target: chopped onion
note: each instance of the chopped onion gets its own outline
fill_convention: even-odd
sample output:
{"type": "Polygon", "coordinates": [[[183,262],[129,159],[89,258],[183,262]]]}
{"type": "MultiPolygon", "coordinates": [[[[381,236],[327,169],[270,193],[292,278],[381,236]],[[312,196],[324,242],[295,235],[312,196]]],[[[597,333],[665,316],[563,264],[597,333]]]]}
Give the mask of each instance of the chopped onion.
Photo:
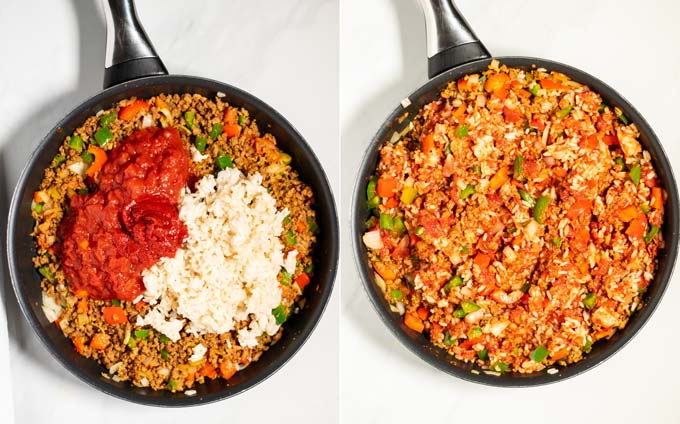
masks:
{"type": "Polygon", "coordinates": [[[74,162],[70,164],[67,168],[72,172],[80,176],[84,176],[86,172],[89,167],[90,166],[81,161],[77,161],[79,162],[74,162]]]}
{"type": "Polygon", "coordinates": [[[147,128],[153,126],[153,119],[152,115],[148,114],[147,114],[143,116],[142,123],[142,128],[147,128]]]}
{"type": "Polygon", "coordinates": [[[384,280],[379,274],[375,273],[374,272],[376,284],[383,292],[386,290],[386,284],[384,280]]]}
{"type": "Polygon", "coordinates": [[[57,304],[55,300],[44,292],[42,294],[42,308],[45,315],[49,322],[51,323],[57,320],[61,314],[62,310],[61,306],[57,304]]]}
{"type": "Polygon", "coordinates": [[[113,374],[117,373],[117,372],[123,364],[123,363],[124,362],[120,361],[116,363],[109,368],[109,374],[113,375],[113,374]]]}
{"type": "Polygon", "coordinates": [[[187,390],[183,393],[188,396],[193,396],[197,394],[197,391],[193,389],[189,389],[191,390],[187,390]]]}
{"type": "Polygon", "coordinates": [[[397,143],[399,140],[401,136],[398,132],[394,131],[390,140],[390,143],[393,144],[397,143]]]}
{"type": "Polygon", "coordinates": [[[484,313],[484,309],[479,309],[475,311],[470,313],[465,316],[465,322],[469,324],[473,324],[480,320],[483,317],[484,313]]]}
{"type": "Polygon", "coordinates": [[[481,94],[477,96],[476,101],[476,106],[479,107],[484,107],[486,103],[487,99],[485,95],[481,94]]]}
{"type": "Polygon", "coordinates": [[[170,370],[167,368],[163,367],[158,370],[158,374],[164,377],[168,376],[170,374],[170,370]]]}
{"type": "Polygon", "coordinates": [[[145,377],[143,377],[140,381],[140,385],[143,387],[145,387],[149,386],[149,382],[147,378],[145,377]]]}
{"type": "Polygon", "coordinates": [[[380,234],[380,230],[372,230],[374,231],[367,232],[363,235],[362,239],[365,245],[370,249],[374,250],[383,248],[383,243],[380,234]]]}
{"type": "Polygon", "coordinates": [[[509,324],[509,321],[499,321],[492,324],[491,325],[490,330],[493,335],[497,337],[500,335],[509,324]]]}

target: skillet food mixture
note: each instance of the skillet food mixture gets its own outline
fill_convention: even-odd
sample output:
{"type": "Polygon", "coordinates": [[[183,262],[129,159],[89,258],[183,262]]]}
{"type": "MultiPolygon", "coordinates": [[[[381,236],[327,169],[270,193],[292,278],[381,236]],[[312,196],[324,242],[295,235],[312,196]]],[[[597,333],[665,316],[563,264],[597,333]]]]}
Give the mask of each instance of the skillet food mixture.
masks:
{"type": "Polygon", "coordinates": [[[36,222],[33,234],[38,249],[33,261],[42,278],[43,310],[50,321],[55,323],[82,356],[94,358],[106,368],[105,377],[145,387],[195,394],[194,385],[214,378],[228,379],[259,357],[281,337],[285,320],[305,305],[301,294],[313,277],[312,251],[317,231],[312,192],[290,166],[292,157],[279,149],[272,135],[262,134],[245,109],[232,108],[218,96],[214,101],[199,95],[161,95],[145,100],[130,98],[92,117],[64,141],[33,197],[32,213],[36,222]]]}
{"type": "Polygon", "coordinates": [[[664,246],[660,231],[663,221],[665,192],[660,187],[648,153],[638,143],[638,130],[619,109],[604,104],[599,94],[559,73],[536,69],[529,71],[504,67],[494,60],[484,73],[468,75],[446,86],[438,100],[424,106],[403,134],[396,133],[382,148],[376,173],[367,186],[367,204],[373,212],[363,237],[378,284],[395,312],[402,313],[405,326],[428,336],[432,343],[462,361],[477,363],[489,373],[515,372],[532,373],[557,364],[563,365],[580,361],[596,341],[607,338],[625,326],[631,314],[641,306],[642,296],[655,275],[657,251],[664,246]]]}

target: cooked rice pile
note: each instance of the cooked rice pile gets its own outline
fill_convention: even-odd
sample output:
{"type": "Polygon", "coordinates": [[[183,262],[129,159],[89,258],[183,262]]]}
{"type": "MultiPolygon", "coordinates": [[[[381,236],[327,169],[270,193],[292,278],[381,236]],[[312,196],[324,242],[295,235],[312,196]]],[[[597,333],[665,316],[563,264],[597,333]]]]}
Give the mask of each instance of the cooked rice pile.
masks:
{"type": "Polygon", "coordinates": [[[476,363],[494,373],[509,371],[528,373],[539,371],[556,363],[563,365],[581,360],[596,342],[625,327],[631,314],[641,306],[642,295],[655,276],[657,251],[663,247],[661,232],[665,194],[659,183],[648,152],[639,145],[637,128],[619,109],[604,104],[599,94],[559,73],[536,69],[530,71],[508,68],[494,61],[485,73],[469,75],[449,84],[439,99],[425,106],[402,135],[398,134],[382,148],[376,174],[367,187],[367,202],[373,213],[363,237],[378,282],[395,311],[403,314],[405,326],[427,335],[433,344],[443,348],[459,360],[476,363]]]}

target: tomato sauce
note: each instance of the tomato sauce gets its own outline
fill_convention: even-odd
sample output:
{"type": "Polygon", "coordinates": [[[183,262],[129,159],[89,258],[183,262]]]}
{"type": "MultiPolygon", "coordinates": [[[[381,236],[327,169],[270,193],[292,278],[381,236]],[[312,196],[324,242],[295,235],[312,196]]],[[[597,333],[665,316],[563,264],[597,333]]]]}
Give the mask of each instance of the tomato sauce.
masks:
{"type": "Polygon", "coordinates": [[[141,273],[163,257],[173,257],[187,235],[187,228],[179,218],[177,205],[180,194],[190,178],[190,159],[188,150],[184,147],[176,129],[148,128],[136,131],[115,148],[108,152],[108,157],[99,174],[99,183],[97,192],[72,197],[69,211],[62,222],[59,233],[63,241],[60,248],[61,262],[66,278],[71,283],[73,292],[86,291],[89,298],[133,300],[145,291],[141,273]]]}

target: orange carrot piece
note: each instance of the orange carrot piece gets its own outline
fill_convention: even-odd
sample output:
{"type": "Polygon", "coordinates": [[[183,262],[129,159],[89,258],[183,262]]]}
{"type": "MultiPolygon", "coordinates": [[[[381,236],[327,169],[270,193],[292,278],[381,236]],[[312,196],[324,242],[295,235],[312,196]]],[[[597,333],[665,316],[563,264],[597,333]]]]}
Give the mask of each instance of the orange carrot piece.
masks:
{"type": "Polygon", "coordinates": [[[504,118],[506,122],[516,122],[520,120],[521,116],[520,112],[518,110],[509,108],[504,106],[503,108],[503,112],[504,118]]]}
{"type": "Polygon", "coordinates": [[[568,209],[566,213],[566,217],[570,219],[578,219],[579,217],[587,215],[590,216],[590,212],[592,207],[593,202],[585,196],[578,195],[573,205],[568,209]]]}
{"type": "Polygon", "coordinates": [[[308,227],[306,222],[302,220],[296,222],[295,227],[296,231],[300,233],[307,231],[308,227]]]}
{"type": "Polygon", "coordinates": [[[650,206],[655,209],[659,209],[659,210],[663,209],[663,193],[661,188],[659,187],[653,187],[651,193],[651,195],[650,206]]]}
{"type": "Polygon", "coordinates": [[[90,342],[90,347],[93,349],[98,350],[102,350],[106,348],[109,344],[110,340],[110,338],[107,334],[103,333],[96,333],[92,338],[90,342]]]}
{"type": "Polygon", "coordinates": [[[425,307],[421,307],[417,308],[416,312],[418,316],[421,320],[425,320],[428,318],[429,314],[429,310],[425,307]]]}
{"type": "Polygon", "coordinates": [[[618,145],[619,145],[619,141],[616,135],[608,134],[603,136],[603,141],[607,146],[618,145]]]}
{"type": "Polygon", "coordinates": [[[118,306],[107,306],[102,309],[105,321],[109,324],[112,325],[127,323],[127,315],[125,311],[122,307],[118,306]]]}
{"type": "Polygon", "coordinates": [[[147,303],[143,301],[138,301],[134,306],[137,311],[140,311],[147,303]]]}
{"type": "Polygon", "coordinates": [[[389,265],[384,262],[373,262],[373,267],[378,274],[385,280],[392,280],[396,278],[396,273],[394,269],[389,265]]]}
{"type": "Polygon", "coordinates": [[[519,89],[517,93],[519,97],[524,98],[529,98],[531,97],[531,93],[528,90],[524,89],[519,89]]]}
{"type": "Polygon", "coordinates": [[[80,336],[75,336],[71,338],[71,340],[74,345],[76,350],[79,354],[84,355],[85,353],[85,341],[84,337],[80,336]]]}
{"type": "Polygon", "coordinates": [[[463,91],[469,89],[468,78],[466,75],[465,77],[461,78],[457,81],[457,86],[459,91],[463,91]]]}
{"type": "Polygon", "coordinates": [[[589,149],[597,149],[599,145],[600,142],[597,134],[596,133],[587,137],[585,143],[585,147],[589,149]]]}
{"type": "Polygon", "coordinates": [[[541,79],[539,82],[542,88],[548,90],[565,90],[569,88],[565,85],[553,80],[549,79],[541,79]]]}
{"type": "Polygon", "coordinates": [[[218,376],[217,371],[213,365],[209,362],[207,362],[198,370],[198,375],[201,376],[207,377],[211,379],[215,379],[218,376]]]}
{"type": "Polygon", "coordinates": [[[140,100],[136,100],[128,105],[120,109],[118,116],[120,119],[127,120],[131,120],[135,118],[137,114],[143,110],[145,111],[149,109],[149,105],[146,101],[140,100]]]}
{"type": "Polygon", "coordinates": [[[387,200],[385,203],[385,207],[389,209],[393,208],[398,206],[399,202],[397,199],[392,197],[392,198],[387,199],[387,200]]]}
{"type": "Polygon", "coordinates": [[[509,180],[509,173],[508,169],[504,167],[504,168],[499,169],[496,173],[491,179],[489,183],[489,187],[493,190],[496,190],[502,186],[506,182],[509,180]]]}
{"type": "Polygon", "coordinates": [[[88,152],[90,152],[94,157],[94,161],[87,170],[87,176],[94,177],[101,169],[104,164],[107,160],[107,155],[105,151],[99,147],[91,144],[88,148],[88,152]]]}
{"type": "Polygon", "coordinates": [[[490,75],[487,79],[484,86],[485,90],[490,93],[494,93],[498,90],[503,89],[508,82],[509,84],[510,78],[508,74],[502,73],[495,73],[497,74],[490,75]]]}
{"type": "Polygon", "coordinates": [[[487,269],[490,263],[491,259],[489,255],[483,253],[479,253],[475,256],[474,260],[474,264],[480,267],[481,271],[487,269]]]}
{"type": "Polygon", "coordinates": [[[223,126],[223,130],[225,134],[227,134],[228,138],[239,136],[241,133],[242,128],[237,124],[227,124],[223,126]]]}
{"type": "Polygon", "coordinates": [[[467,108],[467,104],[463,103],[453,112],[454,117],[455,117],[460,121],[465,113],[467,108]]]}
{"type": "Polygon", "coordinates": [[[394,196],[397,188],[398,182],[397,178],[387,177],[382,177],[377,180],[376,193],[381,197],[390,197],[394,196]]]}
{"type": "Polygon", "coordinates": [[[567,356],[570,351],[570,349],[566,347],[554,352],[551,356],[551,358],[556,361],[562,359],[567,356]]]}
{"type": "Polygon", "coordinates": [[[88,310],[88,306],[87,299],[83,298],[84,299],[79,300],[77,304],[77,313],[80,314],[86,314],[88,310]]]}
{"type": "Polygon", "coordinates": [[[428,135],[423,138],[422,145],[422,150],[424,153],[428,153],[433,150],[435,149],[434,136],[433,132],[428,134],[428,135]]]}
{"type": "Polygon", "coordinates": [[[227,124],[237,124],[238,122],[238,113],[236,109],[231,107],[229,107],[225,112],[223,117],[223,121],[227,124]]]}
{"type": "Polygon", "coordinates": [[[86,290],[79,290],[75,292],[76,297],[80,299],[87,297],[88,294],[86,290]]]}
{"type": "Polygon", "coordinates": [[[235,364],[231,361],[226,359],[220,363],[219,367],[221,375],[225,380],[229,380],[230,378],[234,376],[237,371],[235,364]]]}
{"type": "Polygon", "coordinates": [[[621,221],[625,222],[629,222],[638,216],[638,209],[635,205],[631,205],[619,211],[618,216],[621,221]]]}
{"type": "Polygon", "coordinates": [[[420,318],[417,315],[410,312],[406,312],[404,316],[404,324],[409,328],[417,332],[421,333],[424,329],[424,324],[420,318]]]}
{"type": "Polygon", "coordinates": [[[308,274],[303,272],[298,276],[294,279],[294,283],[298,285],[298,286],[301,290],[310,283],[310,278],[308,274]]]}
{"type": "Polygon", "coordinates": [[[641,240],[644,236],[646,229],[646,220],[640,218],[636,218],[631,221],[627,230],[626,229],[626,234],[632,239],[641,240]]]}

